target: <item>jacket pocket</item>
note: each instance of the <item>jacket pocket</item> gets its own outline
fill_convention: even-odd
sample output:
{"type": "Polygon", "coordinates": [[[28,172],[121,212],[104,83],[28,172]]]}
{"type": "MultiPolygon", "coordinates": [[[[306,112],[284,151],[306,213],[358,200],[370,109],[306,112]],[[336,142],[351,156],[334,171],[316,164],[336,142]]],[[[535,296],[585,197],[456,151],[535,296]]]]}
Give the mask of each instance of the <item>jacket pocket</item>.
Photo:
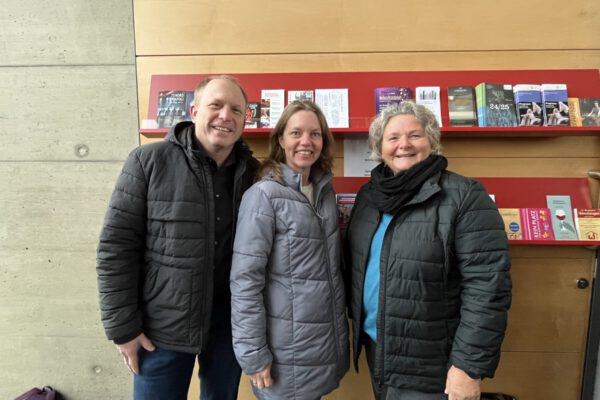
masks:
{"type": "Polygon", "coordinates": [[[171,343],[187,343],[189,339],[189,322],[190,318],[189,309],[192,295],[192,275],[190,270],[174,268],[163,266],[150,265],[147,269],[142,290],[142,307],[144,311],[144,330],[151,332],[153,336],[160,337],[163,341],[171,343]]]}

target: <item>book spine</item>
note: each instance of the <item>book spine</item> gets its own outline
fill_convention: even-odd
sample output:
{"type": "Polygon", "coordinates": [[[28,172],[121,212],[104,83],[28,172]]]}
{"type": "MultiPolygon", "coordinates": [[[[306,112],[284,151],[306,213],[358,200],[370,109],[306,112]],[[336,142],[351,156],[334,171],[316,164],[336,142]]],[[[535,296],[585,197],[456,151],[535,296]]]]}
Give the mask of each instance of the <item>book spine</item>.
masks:
{"type": "Polygon", "coordinates": [[[579,100],[578,98],[568,98],[569,116],[570,126],[581,127],[582,125],[582,119],[579,100]]]}

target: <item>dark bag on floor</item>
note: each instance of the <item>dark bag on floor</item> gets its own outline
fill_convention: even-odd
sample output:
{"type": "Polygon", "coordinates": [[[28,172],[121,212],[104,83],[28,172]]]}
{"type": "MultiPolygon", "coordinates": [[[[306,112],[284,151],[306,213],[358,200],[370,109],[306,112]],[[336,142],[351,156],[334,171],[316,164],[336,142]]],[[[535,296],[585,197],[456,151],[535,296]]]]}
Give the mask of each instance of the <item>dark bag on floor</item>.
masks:
{"type": "Polygon", "coordinates": [[[37,388],[32,389],[15,398],[15,400],[59,400],[59,395],[51,386],[46,386],[41,389],[37,388]]]}

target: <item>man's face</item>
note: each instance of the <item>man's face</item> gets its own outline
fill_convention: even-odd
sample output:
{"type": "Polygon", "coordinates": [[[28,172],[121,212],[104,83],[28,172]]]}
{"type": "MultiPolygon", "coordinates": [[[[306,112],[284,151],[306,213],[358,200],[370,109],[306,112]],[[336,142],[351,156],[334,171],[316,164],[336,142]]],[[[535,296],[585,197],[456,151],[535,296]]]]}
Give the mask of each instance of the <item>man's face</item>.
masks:
{"type": "Polygon", "coordinates": [[[200,97],[191,108],[192,119],[195,124],[195,135],[209,156],[224,152],[229,152],[242,133],[244,126],[244,120],[246,104],[244,97],[239,87],[232,82],[222,79],[214,79],[207,84],[202,92],[200,97]]]}

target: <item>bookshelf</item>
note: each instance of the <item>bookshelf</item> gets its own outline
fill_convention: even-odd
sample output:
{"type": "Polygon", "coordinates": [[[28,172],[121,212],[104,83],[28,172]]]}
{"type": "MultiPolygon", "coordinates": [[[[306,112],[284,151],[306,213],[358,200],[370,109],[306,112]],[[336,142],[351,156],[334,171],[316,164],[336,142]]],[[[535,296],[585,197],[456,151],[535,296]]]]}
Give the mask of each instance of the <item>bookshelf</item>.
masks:
{"type": "MultiPolygon", "coordinates": [[[[394,86],[414,88],[418,86],[440,86],[440,93],[442,117],[442,140],[456,138],[472,138],[476,140],[491,138],[540,138],[567,136],[600,136],[600,127],[565,127],[561,126],[511,127],[449,127],[447,86],[468,85],[475,87],[479,82],[511,83],[566,83],[570,97],[600,97],[600,74],[597,69],[582,70],[527,70],[441,71],[366,72],[310,73],[271,73],[231,74],[238,78],[248,94],[249,101],[260,101],[262,89],[309,90],[339,88],[349,88],[349,128],[332,128],[334,135],[339,138],[366,137],[371,119],[375,114],[375,88],[394,86]]],[[[588,178],[508,178],[478,178],[489,192],[496,195],[496,204],[500,208],[546,207],[546,194],[570,194],[573,208],[592,208],[588,178]]],[[[149,120],[156,115],[159,91],[172,90],[193,90],[198,82],[209,74],[173,74],[169,75],[153,75],[151,79],[148,113],[149,120]]],[[[598,246],[600,242],[548,240],[511,240],[511,244],[528,245],[598,246]]],[[[368,178],[336,177],[333,182],[338,193],[357,191],[368,178]]],[[[271,128],[244,129],[243,137],[249,139],[267,139],[271,128]]],[[[163,138],[169,129],[141,129],[140,134],[147,138],[163,138]]]]}
{"type": "MultiPolygon", "coordinates": [[[[588,178],[552,178],[530,177],[489,177],[481,178],[475,177],[475,179],[482,183],[488,192],[495,195],[495,203],[500,208],[546,207],[546,195],[570,195],[572,208],[594,208],[591,203],[591,195],[588,178]]],[[[566,246],[600,246],[600,241],[564,240],[510,240],[509,243],[513,245],[543,245],[566,246]]],[[[333,183],[336,193],[356,193],[361,186],[367,182],[369,178],[363,177],[333,177],[333,183]]]]}
{"type": "MultiPolygon", "coordinates": [[[[375,113],[375,102],[374,91],[376,87],[405,86],[413,89],[418,86],[440,86],[441,91],[442,131],[443,138],[464,137],[490,138],[495,137],[544,137],[567,136],[600,136],[600,127],[484,127],[450,127],[448,113],[447,86],[470,85],[474,87],[481,82],[491,82],[515,84],[520,83],[566,83],[570,97],[600,97],[600,75],[598,70],[584,69],[580,70],[538,70],[432,71],[308,73],[276,73],[232,74],[238,78],[247,92],[250,101],[260,101],[261,89],[283,89],[287,90],[349,88],[349,128],[337,128],[331,129],[337,137],[364,137],[368,131],[369,124],[375,113]]],[[[158,101],[158,92],[165,90],[193,90],[198,82],[208,74],[176,74],[174,75],[153,75],[151,79],[148,113],[147,119],[152,119],[156,116],[158,101]]],[[[244,138],[266,138],[270,132],[269,128],[245,129],[244,138]]],[[[140,134],[150,138],[164,137],[168,129],[141,129],[140,134]]]]}

